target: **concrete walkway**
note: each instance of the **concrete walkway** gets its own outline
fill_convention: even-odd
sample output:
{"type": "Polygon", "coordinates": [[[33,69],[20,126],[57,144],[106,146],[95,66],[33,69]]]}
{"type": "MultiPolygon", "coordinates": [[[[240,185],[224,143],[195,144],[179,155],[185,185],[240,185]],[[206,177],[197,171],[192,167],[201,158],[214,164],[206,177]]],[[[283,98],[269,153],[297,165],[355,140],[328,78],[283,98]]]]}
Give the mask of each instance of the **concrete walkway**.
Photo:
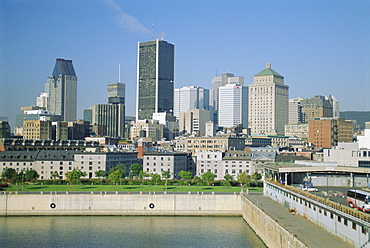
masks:
{"type": "Polygon", "coordinates": [[[261,207],[267,214],[280,223],[288,230],[293,233],[302,241],[309,247],[315,248],[318,247],[327,248],[331,247],[340,248],[353,247],[334,235],[330,233],[324,229],[314,224],[301,216],[297,214],[294,215],[289,212],[287,208],[275,201],[261,194],[251,193],[249,196],[259,202],[261,207]]]}

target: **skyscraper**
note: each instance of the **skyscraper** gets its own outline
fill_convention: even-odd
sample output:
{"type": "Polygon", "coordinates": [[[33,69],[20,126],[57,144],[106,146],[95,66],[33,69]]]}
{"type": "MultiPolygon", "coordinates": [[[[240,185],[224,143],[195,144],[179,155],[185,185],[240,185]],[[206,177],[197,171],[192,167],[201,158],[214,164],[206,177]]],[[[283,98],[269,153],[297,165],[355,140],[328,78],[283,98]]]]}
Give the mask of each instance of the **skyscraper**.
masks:
{"type": "Polygon", "coordinates": [[[332,98],[328,99],[329,98],[324,96],[318,95],[315,96],[309,99],[305,99],[301,101],[302,112],[304,117],[304,122],[308,122],[317,118],[329,117],[333,117],[333,111],[332,98]]]}
{"type": "Polygon", "coordinates": [[[304,121],[304,117],[302,112],[302,108],[301,104],[302,100],[305,100],[301,97],[297,97],[299,98],[290,99],[289,102],[289,114],[288,123],[291,124],[303,123],[304,121]]]}
{"type": "Polygon", "coordinates": [[[275,71],[271,69],[271,64],[267,63],[264,70],[254,76],[254,84],[249,84],[249,107],[248,120],[252,135],[265,134],[284,134],[284,125],[288,123],[288,106],[289,86],[284,85],[284,77],[275,71]]]}
{"type": "Polygon", "coordinates": [[[54,111],[58,115],[63,116],[63,120],[68,121],[72,121],[76,119],[77,113],[77,77],[71,60],[67,59],[57,58],[56,61],[53,72],[45,85],[45,90],[49,95],[48,110],[54,111]]]}
{"type": "Polygon", "coordinates": [[[137,94],[136,117],[137,120],[152,119],[153,113],[166,112],[173,112],[174,96],[174,45],[162,40],[158,39],[142,43],[138,43],[137,79],[137,94]]]}
{"type": "MultiPolygon", "coordinates": [[[[107,88],[108,96],[108,104],[99,104],[91,106],[91,124],[103,125],[106,129],[106,135],[113,137],[118,137],[122,138],[125,137],[125,83],[110,83],[107,88]]],[[[88,114],[90,112],[86,111],[84,113],[88,114]]]]}
{"type": "Polygon", "coordinates": [[[239,124],[242,124],[245,129],[248,125],[248,87],[235,84],[227,84],[227,85],[219,87],[219,97],[218,95],[219,102],[218,121],[219,126],[223,127],[228,128],[234,127],[239,124]]]}
{"type": "Polygon", "coordinates": [[[244,86],[244,77],[234,76],[234,74],[230,73],[222,73],[221,76],[217,76],[212,79],[212,88],[210,94],[210,101],[209,105],[210,105],[211,112],[214,112],[214,117],[212,117],[212,120],[217,123],[218,123],[218,118],[219,102],[218,98],[219,94],[219,87],[234,83],[241,85],[239,86],[244,86]]]}
{"type": "Polygon", "coordinates": [[[108,103],[125,103],[125,85],[126,84],[117,82],[118,83],[109,83],[108,86],[108,103]]]}
{"type": "Polygon", "coordinates": [[[175,89],[174,98],[174,114],[178,119],[179,117],[180,112],[185,112],[189,110],[196,109],[210,110],[209,109],[209,90],[201,87],[193,86],[186,86],[181,88],[175,89]]]}

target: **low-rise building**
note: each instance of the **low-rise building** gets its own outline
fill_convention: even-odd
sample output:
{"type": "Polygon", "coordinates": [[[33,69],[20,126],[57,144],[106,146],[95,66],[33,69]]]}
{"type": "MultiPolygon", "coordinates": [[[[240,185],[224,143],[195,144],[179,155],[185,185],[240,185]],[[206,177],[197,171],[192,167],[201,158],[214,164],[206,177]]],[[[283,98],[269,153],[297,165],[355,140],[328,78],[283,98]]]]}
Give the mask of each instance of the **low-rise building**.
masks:
{"type": "Polygon", "coordinates": [[[95,178],[95,171],[102,170],[107,171],[111,168],[120,164],[124,164],[128,170],[131,164],[138,162],[136,152],[119,152],[115,153],[107,152],[82,152],[70,150],[39,150],[35,151],[6,151],[0,152],[0,173],[6,168],[13,168],[18,172],[32,169],[38,172],[41,180],[53,179],[52,173],[56,171],[59,175],[59,179],[66,179],[65,174],[71,171],[75,168],[79,169],[87,174],[86,178],[95,178]]]}
{"type": "Polygon", "coordinates": [[[195,173],[195,164],[191,156],[187,153],[183,153],[175,152],[177,153],[163,152],[146,152],[143,157],[143,170],[150,174],[158,174],[162,176],[163,171],[170,171],[170,179],[179,178],[179,172],[183,170],[184,171],[191,171],[193,176],[195,173]]]}
{"type": "Polygon", "coordinates": [[[214,137],[190,137],[186,139],[186,150],[188,153],[209,152],[214,152],[230,150],[244,150],[245,146],[245,138],[233,137],[216,136],[214,137]]]}
{"type": "Polygon", "coordinates": [[[324,158],[324,162],[335,162],[339,164],[337,165],[344,166],[361,167],[365,167],[370,168],[370,148],[359,148],[359,143],[339,143],[338,146],[334,147],[330,149],[324,149],[323,152],[324,158]]]}
{"type": "Polygon", "coordinates": [[[241,151],[229,150],[224,152],[197,152],[196,157],[197,170],[196,175],[200,177],[206,172],[210,172],[216,175],[215,180],[224,180],[225,175],[229,175],[233,177],[234,180],[237,180],[237,176],[245,172],[247,175],[251,175],[256,172],[262,174],[263,172],[262,166],[258,165],[252,161],[253,152],[249,151],[241,151]]]}

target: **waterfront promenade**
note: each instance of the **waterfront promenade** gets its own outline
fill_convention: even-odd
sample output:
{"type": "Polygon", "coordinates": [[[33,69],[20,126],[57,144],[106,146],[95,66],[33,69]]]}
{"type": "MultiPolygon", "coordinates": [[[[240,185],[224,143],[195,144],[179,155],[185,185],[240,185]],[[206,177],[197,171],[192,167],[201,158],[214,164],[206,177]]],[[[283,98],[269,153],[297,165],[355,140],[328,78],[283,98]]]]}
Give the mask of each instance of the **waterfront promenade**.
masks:
{"type": "Polygon", "coordinates": [[[289,231],[297,236],[297,238],[307,245],[309,247],[316,248],[326,248],[331,247],[342,248],[353,247],[324,229],[314,224],[308,220],[297,214],[290,213],[288,209],[282,205],[275,201],[265,196],[261,193],[253,193],[248,196],[257,202],[259,207],[266,213],[271,217],[281,224],[289,231]]]}

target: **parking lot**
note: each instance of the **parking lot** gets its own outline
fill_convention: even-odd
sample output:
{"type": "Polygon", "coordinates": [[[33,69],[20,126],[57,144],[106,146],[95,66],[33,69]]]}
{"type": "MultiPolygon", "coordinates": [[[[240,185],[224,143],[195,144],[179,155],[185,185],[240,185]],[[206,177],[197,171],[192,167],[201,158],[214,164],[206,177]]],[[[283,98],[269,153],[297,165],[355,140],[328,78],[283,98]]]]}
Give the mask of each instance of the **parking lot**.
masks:
{"type": "Polygon", "coordinates": [[[344,187],[322,186],[318,186],[313,188],[317,188],[319,190],[316,192],[308,192],[325,198],[327,198],[326,197],[332,201],[337,202],[343,205],[347,205],[346,202],[347,191],[351,189],[357,189],[362,190],[363,188],[344,187]]]}

